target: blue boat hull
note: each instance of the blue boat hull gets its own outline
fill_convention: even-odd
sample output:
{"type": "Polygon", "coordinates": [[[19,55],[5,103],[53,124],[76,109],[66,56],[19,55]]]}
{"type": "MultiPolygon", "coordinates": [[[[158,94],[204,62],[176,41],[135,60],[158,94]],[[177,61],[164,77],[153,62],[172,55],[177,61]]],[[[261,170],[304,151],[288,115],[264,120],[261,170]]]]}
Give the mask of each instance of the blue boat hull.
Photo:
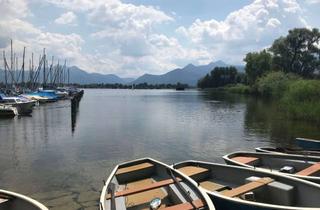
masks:
{"type": "Polygon", "coordinates": [[[304,149],[313,150],[319,150],[320,152],[320,141],[309,139],[301,138],[297,138],[296,141],[297,145],[302,148],[304,149]]]}

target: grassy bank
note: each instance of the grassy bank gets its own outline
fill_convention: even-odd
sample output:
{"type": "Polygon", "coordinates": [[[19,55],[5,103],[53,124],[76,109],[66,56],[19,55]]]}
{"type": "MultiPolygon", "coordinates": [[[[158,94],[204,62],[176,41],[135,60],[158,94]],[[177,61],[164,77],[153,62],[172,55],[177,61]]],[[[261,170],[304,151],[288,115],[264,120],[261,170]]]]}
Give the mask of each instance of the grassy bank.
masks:
{"type": "Polygon", "coordinates": [[[320,80],[296,80],[298,81],[291,82],[281,100],[281,109],[286,111],[289,116],[293,118],[298,119],[312,120],[320,123],[320,80]]]}
{"type": "Polygon", "coordinates": [[[280,72],[271,72],[265,75],[258,79],[254,85],[248,86],[243,84],[239,84],[225,87],[224,90],[228,92],[242,94],[251,94],[258,95],[262,97],[269,97],[279,101],[279,111],[286,113],[287,116],[294,119],[298,119],[313,121],[320,123],[320,80],[309,80],[303,79],[295,75],[291,74],[287,74],[280,72]]]}

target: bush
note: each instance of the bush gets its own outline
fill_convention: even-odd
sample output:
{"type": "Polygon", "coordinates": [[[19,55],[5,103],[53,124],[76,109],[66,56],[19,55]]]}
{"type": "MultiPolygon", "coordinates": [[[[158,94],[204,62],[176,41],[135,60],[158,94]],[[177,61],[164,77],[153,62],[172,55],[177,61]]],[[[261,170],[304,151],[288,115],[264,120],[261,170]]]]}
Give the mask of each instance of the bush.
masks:
{"type": "Polygon", "coordinates": [[[302,119],[315,121],[320,122],[320,80],[299,80],[297,81],[291,82],[281,101],[281,105],[282,109],[286,111],[288,115],[296,119],[302,119]]]}
{"type": "Polygon", "coordinates": [[[235,84],[237,85],[227,87],[226,90],[229,92],[233,93],[246,94],[250,94],[251,92],[251,90],[249,86],[242,84],[235,84]]]}
{"type": "Polygon", "coordinates": [[[273,71],[259,78],[253,88],[259,94],[265,96],[271,96],[276,98],[280,98],[284,93],[292,81],[298,80],[298,77],[292,74],[286,74],[282,72],[277,71],[273,71]]]}

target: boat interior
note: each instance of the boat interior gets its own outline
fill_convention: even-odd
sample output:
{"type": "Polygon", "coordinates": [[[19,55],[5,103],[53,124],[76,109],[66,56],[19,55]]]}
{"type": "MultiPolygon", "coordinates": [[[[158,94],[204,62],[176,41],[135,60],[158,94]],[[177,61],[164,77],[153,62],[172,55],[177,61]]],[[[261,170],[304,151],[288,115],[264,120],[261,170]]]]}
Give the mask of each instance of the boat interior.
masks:
{"type": "Polygon", "coordinates": [[[158,162],[155,162],[149,159],[144,159],[138,161],[132,162],[122,165],[120,165],[113,175],[111,181],[108,185],[105,203],[105,209],[128,209],[132,210],[137,209],[163,209],[167,210],[186,209],[208,209],[205,200],[197,187],[178,173],[166,166],[158,162]],[[151,207],[156,204],[156,207],[151,207]]]}
{"type": "Polygon", "coordinates": [[[268,173],[240,167],[195,161],[186,161],[174,165],[174,168],[188,176],[198,183],[203,188],[209,192],[210,197],[220,194],[226,197],[267,204],[287,206],[306,207],[320,206],[320,200],[318,197],[320,192],[320,188],[303,183],[299,183],[294,180],[282,176],[278,176],[268,173]]]}
{"type": "Polygon", "coordinates": [[[273,154],[251,153],[235,153],[228,156],[229,159],[233,161],[255,167],[263,168],[285,173],[298,175],[303,176],[307,176],[320,177],[320,158],[292,155],[281,155],[273,154]]]}

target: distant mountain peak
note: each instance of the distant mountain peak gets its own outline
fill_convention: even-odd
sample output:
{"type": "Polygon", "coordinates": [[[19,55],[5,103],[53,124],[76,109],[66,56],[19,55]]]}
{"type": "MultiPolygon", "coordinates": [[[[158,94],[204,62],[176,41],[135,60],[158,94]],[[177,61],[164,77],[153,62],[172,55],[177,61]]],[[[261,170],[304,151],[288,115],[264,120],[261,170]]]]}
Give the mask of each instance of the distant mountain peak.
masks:
{"type": "Polygon", "coordinates": [[[224,61],[220,60],[216,60],[218,61],[213,61],[209,63],[209,65],[213,65],[220,66],[221,65],[222,66],[226,66],[227,65],[224,61]]]}
{"type": "Polygon", "coordinates": [[[191,63],[187,65],[182,69],[191,68],[197,67],[191,63]]]}

